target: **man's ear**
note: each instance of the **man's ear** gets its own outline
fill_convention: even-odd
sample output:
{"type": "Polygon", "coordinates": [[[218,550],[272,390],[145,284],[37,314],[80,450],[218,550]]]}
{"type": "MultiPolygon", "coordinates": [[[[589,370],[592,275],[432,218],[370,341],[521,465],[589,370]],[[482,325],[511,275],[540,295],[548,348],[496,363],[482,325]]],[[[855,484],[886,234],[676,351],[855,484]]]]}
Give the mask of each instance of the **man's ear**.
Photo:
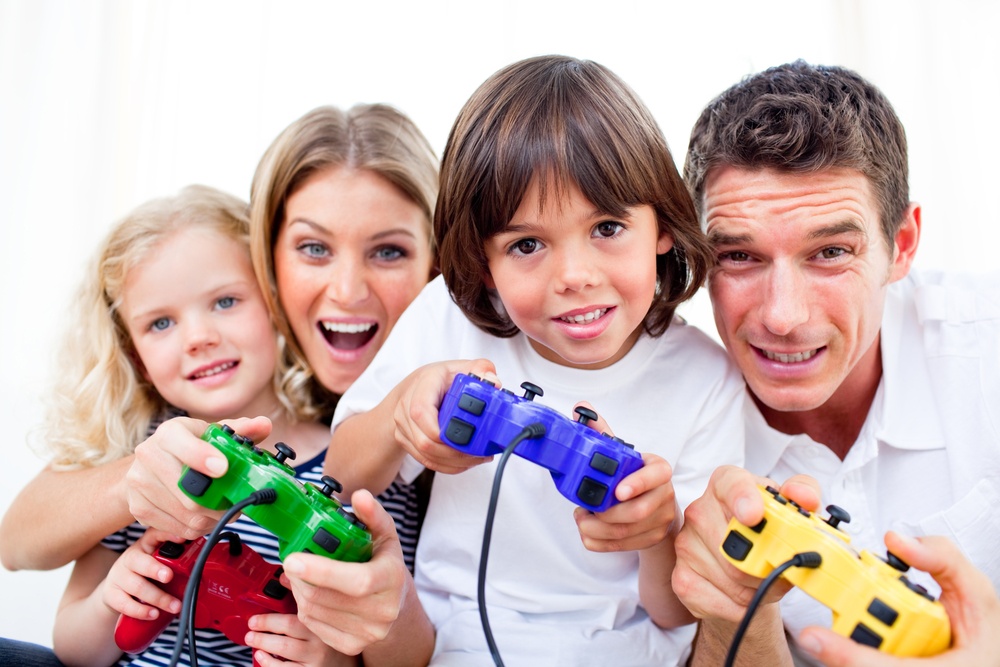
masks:
{"type": "Polygon", "coordinates": [[[903,221],[896,233],[894,240],[892,265],[890,271],[889,282],[894,282],[903,278],[908,274],[914,260],[919,243],[921,227],[921,209],[917,203],[911,201],[904,215],[903,221]]]}

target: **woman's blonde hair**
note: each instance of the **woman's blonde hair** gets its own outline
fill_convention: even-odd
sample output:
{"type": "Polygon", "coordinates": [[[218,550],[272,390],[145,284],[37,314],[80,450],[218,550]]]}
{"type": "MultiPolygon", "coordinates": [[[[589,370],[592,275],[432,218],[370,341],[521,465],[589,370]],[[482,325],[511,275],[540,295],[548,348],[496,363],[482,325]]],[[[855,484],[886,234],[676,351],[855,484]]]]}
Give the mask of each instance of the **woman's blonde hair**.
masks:
{"type": "MultiPolygon", "coordinates": [[[[112,228],[93,257],[72,306],[74,310],[57,359],[56,376],[45,422],[40,430],[41,442],[35,445],[48,451],[56,468],[91,467],[123,457],[145,439],[152,422],[166,414],[170,407],[142,374],[140,361],[119,310],[128,273],[141,264],[164,240],[180,230],[194,226],[206,226],[240,243],[249,250],[249,225],[248,204],[238,198],[207,186],[193,185],[183,189],[175,196],[155,199],[140,205],[112,228]]],[[[278,393],[288,414],[295,415],[290,403],[278,393]]]]}
{"type": "Polygon", "coordinates": [[[261,159],[254,176],[251,191],[251,253],[256,274],[265,299],[279,332],[288,342],[284,364],[287,370],[281,386],[284,393],[297,396],[308,394],[314,407],[312,418],[329,418],[338,398],[319,384],[287,321],[277,290],[273,251],[289,197],[313,174],[325,168],[337,166],[374,172],[396,186],[420,208],[426,220],[429,238],[438,186],[438,162],[430,144],[411,119],[391,106],[380,104],[359,104],[345,111],[330,105],[314,109],[292,123],[274,140],[261,159]]]}

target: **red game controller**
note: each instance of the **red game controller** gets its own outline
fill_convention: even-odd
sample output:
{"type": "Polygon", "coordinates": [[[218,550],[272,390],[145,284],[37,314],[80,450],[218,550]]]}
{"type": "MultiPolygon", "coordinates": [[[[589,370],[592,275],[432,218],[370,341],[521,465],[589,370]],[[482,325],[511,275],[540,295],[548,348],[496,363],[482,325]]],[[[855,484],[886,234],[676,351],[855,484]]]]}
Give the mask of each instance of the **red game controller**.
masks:
{"type": "MultiPolygon", "coordinates": [[[[217,630],[236,644],[246,645],[245,638],[248,631],[248,619],[254,615],[271,613],[296,614],[297,608],[294,598],[286,587],[280,583],[281,566],[266,561],[250,547],[243,544],[236,533],[227,532],[222,535],[228,539],[228,545],[217,543],[206,561],[198,592],[194,620],[195,628],[217,630]]],[[[157,560],[171,568],[175,574],[169,582],[158,585],[176,598],[182,599],[194,564],[205,544],[205,537],[183,544],[164,542],[154,555],[157,560]]],[[[121,615],[115,627],[115,642],[123,651],[134,654],[144,652],[177,615],[160,609],[160,616],[150,621],[121,615]]]]}

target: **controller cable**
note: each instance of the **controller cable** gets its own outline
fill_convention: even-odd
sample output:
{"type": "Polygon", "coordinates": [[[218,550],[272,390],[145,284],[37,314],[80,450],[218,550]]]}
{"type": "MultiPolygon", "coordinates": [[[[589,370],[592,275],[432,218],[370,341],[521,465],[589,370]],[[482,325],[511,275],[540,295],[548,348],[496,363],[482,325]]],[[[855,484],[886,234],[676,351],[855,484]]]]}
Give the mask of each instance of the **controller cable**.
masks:
{"type": "Polygon", "coordinates": [[[273,503],[277,497],[277,492],[269,487],[254,492],[248,497],[236,503],[226,511],[206,538],[206,541],[193,566],[185,590],[177,635],[169,667],[176,667],[184,644],[185,632],[189,645],[189,654],[191,667],[198,667],[195,642],[194,612],[202,574],[210,554],[223,535],[234,533],[224,531],[229,522],[245,508],[252,505],[273,503]]]}
{"type": "Polygon", "coordinates": [[[478,574],[478,604],[481,622],[494,664],[498,667],[505,667],[490,629],[485,600],[485,578],[492,530],[498,499],[502,475],[508,459],[516,447],[524,440],[543,437],[546,433],[545,428],[541,423],[536,422],[524,427],[505,448],[501,456],[496,470],[487,513],[479,567],[478,574]]]}
{"type": "Polygon", "coordinates": [[[748,628],[752,617],[770,586],[787,570],[793,567],[803,567],[813,569],[819,567],[822,562],[822,557],[819,553],[811,551],[798,553],[793,557],[780,565],[764,578],[750,602],[732,640],[724,665],[728,667],[733,667],[738,648],[748,628]]]}

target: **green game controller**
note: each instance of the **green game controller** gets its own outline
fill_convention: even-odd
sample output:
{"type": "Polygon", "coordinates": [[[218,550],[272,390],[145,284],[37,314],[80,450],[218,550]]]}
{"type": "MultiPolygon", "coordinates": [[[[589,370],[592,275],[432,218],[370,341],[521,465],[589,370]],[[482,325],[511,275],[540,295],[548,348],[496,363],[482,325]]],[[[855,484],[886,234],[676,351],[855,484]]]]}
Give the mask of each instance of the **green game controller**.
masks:
{"type": "Polygon", "coordinates": [[[343,488],[333,477],[323,476],[323,486],[300,483],[294,476],[294,469],[284,462],[295,457],[294,451],[284,443],[277,443],[275,455],[256,447],[250,439],[237,434],[230,426],[211,424],[201,437],[225,455],[229,468],[223,477],[213,478],[185,466],[178,484],[183,493],[203,507],[213,510],[226,510],[261,489],[274,489],[277,499],[271,504],[250,505],[242,510],[251,519],[277,537],[279,556],[283,561],[288,554],[296,552],[314,553],[347,562],[364,562],[371,558],[373,545],[371,535],[364,524],[332,496],[343,488]]]}

